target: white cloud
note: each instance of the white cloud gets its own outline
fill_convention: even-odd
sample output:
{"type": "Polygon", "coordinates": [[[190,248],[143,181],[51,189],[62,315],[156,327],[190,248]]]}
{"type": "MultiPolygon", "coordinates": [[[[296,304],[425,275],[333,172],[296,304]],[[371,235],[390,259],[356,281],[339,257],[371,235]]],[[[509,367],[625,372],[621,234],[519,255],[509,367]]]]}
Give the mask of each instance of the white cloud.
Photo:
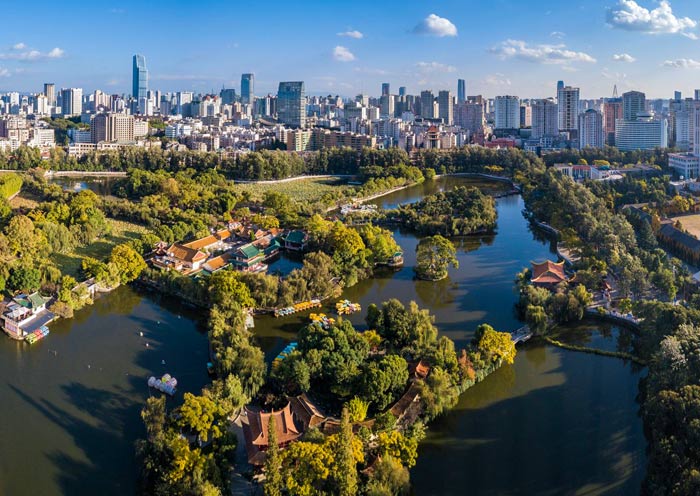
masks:
{"type": "Polygon", "coordinates": [[[621,62],[632,63],[636,61],[636,58],[626,53],[622,53],[620,54],[615,54],[611,57],[614,61],[621,62]]]}
{"type": "Polygon", "coordinates": [[[512,84],[511,80],[501,73],[498,73],[487,76],[484,81],[487,86],[498,86],[502,87],[507,86],[511,86],[512,84]]]}
{"type": "Polygon", "coordinates": [[[65,53],[63,49],[56,47],[47,52],[42,52],[38,50],[29,49],[22,43],[18,43],[12,47],[11,51],[7,53],[0,53],[0,60],[36,61],[45,59],[62,58],[65,53]],[[21,44],[22,48],[18,48],[21,44]]]}
{"type": "Polygon", "coordinates": [[[566,35],[564,32],[558,31],[554,31],[550,33],[550,37],[551,37],[559,39],[563,39],[566,35]]]}
{"type": "Polygon", "coordinates": [[[20,42],[13,45],[12,49],[15,50],[22,50],[26,48],[26,44],[22,42],[20,42]]]}
{"type": "Polygon", "coordinates": [[[355,67],[354,70],[355,72],[370,75],[381,76],[385,76],[390,74],[390,72],[386,70],[382,69],[371,68],[365,67],[355,67]]]}
{"type": "Polygon", "coordinates": [[[551,45],[547,44],[533,45],[529,45],[525,41],[509,39],[492,48],[490,51],[503,59],[517,58],[523,60],[536,63],[565,65],[574,62],[596,63],[596,59],[584,52],[579,52],[570,50],[563,44],[551,45]]]}
{"type": "Polygon", "coordinates": [[[9,77],[11,76],[11,72],[6,68],[1,68],[0,66],[0,77],[9,77]]]}
{"type": "Polygon", "coordinates": [[[339,45],[334,48],[333,53],[333,57],[336,61],[343,62],[349,62],[354,61],[356,57],[354,55],[348,48],[339,45]]]}
{"type": "Polygon", "coordinates": [[[449,73],[456,72],[456,67],[449,65],[433,61],[429,62],[420,61],[415,64],[418,69],[422,72],[427,73],[433,73],[437,72],[444,73],[449,73]]]}
{"type": "Polygon", "coordinates": [[[361,39],[364,37],[363,33],[357,30],[348,30],[350,31],[341,32],[337,33],[337,36],[346,37],[357,39],[361,39]]]}
{"type": "Polygon", "coordinates": [[[611,27],[632,31],[637,31],[649,34],[680,34],[692,39],[698,39],[697,35],[692,31],[697,27],[698,22],[688,17],[677,17],[673,12],[669,0],[661,0],[658,7],[651,10],[643,7],[633,0],[619,0],[617,6],[607,9],[607,22],[611,27]]]}
{"type": "Polygon", "coordinates": [[[415,26],[413,31],[418,34],[430,35],[440,37],[457,36],[458,32],[456,27],[449,19],[440,17],[435,14],[431,14],[423,20],[417,25],[415,26]]]}
{"type": "Polygon", "coordinates": [[[664,61],[662,65],[665,67],[675,68],[682,69],[696,69],[700,68],[700,62],[690,58],[681,58],[674,60],[668,60],[664,61]]]}
{"type": "Polygon", "coordinates": [[[59,58],[63,57],[64,53],[65,53],[63,49],[56,47],[55,47],[46,54],[47,59],[48,58],[59,58]]]}

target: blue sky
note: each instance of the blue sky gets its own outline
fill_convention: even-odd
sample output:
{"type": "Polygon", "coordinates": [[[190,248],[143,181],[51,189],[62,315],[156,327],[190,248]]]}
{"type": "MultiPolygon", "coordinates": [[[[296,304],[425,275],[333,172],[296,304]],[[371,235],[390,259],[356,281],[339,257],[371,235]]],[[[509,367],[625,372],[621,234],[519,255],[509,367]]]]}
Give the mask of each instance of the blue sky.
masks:
{"type": "Polygon", "coordinates": [[[644,90],[649,97],[669,97],[675,89],[689,95],[694,88],[700,88],[700,4],[697,0],[597,0],[574,2],[542,0],[526,3],[517,0],[406,2],[380,0],[252,1],[158,1],[86,2],[78,0],[63,5],[41,0],[30,2],[8,2],[3,8],[4,25],[0,39],[0,90],[40,91],[43,81],[55,82],[58,87],[75,86],[115,93],[130,92],[131,57],[135,52],[145,54],[151,77],[151,88],[171,90],[217,91],[223,86],[239,88],[241,72],[256,73],[256,94],[274,93],[280,80],[305,80],[308,94],[330,93],[351,96],[361,91],[377,96],[382,82],[391,82],[393,94],[404,84],[412,94],[425,89],[456,89],[456,78],[466,78],[469,94],[515,94],[522,98],[553,96],[557,79],[580,87],[584,98],[609,96],[615,83],[621,92],[631,89],[644,90]]]}

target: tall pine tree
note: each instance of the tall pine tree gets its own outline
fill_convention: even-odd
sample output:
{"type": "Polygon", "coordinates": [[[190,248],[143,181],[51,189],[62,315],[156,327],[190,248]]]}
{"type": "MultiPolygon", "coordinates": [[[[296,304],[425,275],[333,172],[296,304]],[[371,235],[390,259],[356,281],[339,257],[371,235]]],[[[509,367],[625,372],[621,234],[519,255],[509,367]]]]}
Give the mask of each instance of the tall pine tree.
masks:
{"type": "Polygon", "coordinates": [[[282,466],[277,437],[275,417],[271,414],[268,424],[268,449],[266,453],[265,466],[265,479],[264,490],[265,496],[281,496],[283,488],[282,466]]]}
{"type": "Polygon", "coordinates": [[[338,451],[336,454],[337,472],[336,476],[340,496],[355,496],[358,492],[357,469],[357,464],[353,452],[353,440],[354,436],[349,418],[349,411],[345,406],[342,412],[340,433],[339,434],[338,451]]]}

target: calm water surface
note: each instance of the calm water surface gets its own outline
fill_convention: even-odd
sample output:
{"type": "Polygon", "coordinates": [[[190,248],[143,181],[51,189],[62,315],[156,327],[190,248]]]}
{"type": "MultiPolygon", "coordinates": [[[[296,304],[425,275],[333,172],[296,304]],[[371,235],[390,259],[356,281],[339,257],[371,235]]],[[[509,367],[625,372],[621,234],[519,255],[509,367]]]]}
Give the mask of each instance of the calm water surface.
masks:
{"type": "Polygon", "coordinates": [[[138,469],[134,454],[134,441],[144,434],[139,412],[149,392],[146,382],[148,376],[169,372],[179,380],[177,398],[181,400],[183,391],[198,392],[208,379],[205,368],[208,351],[206,335],[198,330],[193,315],[183,314],[166,301],[160,302],[137,294],[125,286],[96,301],[94,305],[76,313],[75,319],[58,321],[50,326],[52,332],[46,339],[31,346],[0,336],[0,490],[1,495],[130,495],[135,493],[138,469]]]}

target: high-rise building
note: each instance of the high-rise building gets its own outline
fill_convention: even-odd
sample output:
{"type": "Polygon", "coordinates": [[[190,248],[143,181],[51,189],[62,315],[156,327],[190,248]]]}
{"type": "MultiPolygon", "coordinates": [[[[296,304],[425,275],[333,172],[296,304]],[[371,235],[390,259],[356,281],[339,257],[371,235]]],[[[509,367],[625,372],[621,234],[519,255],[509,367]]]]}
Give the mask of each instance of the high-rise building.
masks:
{"type": "Polygon", "coordinates": [[[654,120],[652,115],[647,113],[638,113],[635,120],[620,119],[616,123],[616,132],[615,139],[616,147],[622,151],[653,149],[658,147],[665,148],[668,146],[668,124],[666,119],[654,120]]]}
{"type": "Polygon", "coordinates": [[[613,146],[615,145],[615,139],[616,121],[623,118],[623,103],[621,98],[609,98],[604,101],[603,108],[604,128],[604,132],[606,136],[606,144],[613,146]]]}
{"type": "Polygon", "coordinates": [[[569,133],[569,139],[577,139],[579,104],[579,87],[564,86],[559,89],[557,97],[558,111],[558,119],[559,131],[569,133]]]}
{"type": "Polygon", "coordinates": [[[405,86],[401,86],[400,88],[399,86],[399,96],[401,97],[406,96],[407,90],[405,86]]]}
{"type": "Polygon", "coordinates": [[[434,96],[432,90],[425,90],[421,92],[420,101],[420,114],[423,118],[432,119],[436,117],[434,111],[434,96]]]}
{"type": "Polygon", "coordinates": [[[557,83],[557,96],[561,90],[565,87],[564,81],[560,80],[557,83]]]}
{"type": "Polygon", "coordinates": [[[382,83],[381,92],[381,96],[390,95],[390,83],[382,83]]]}
{"type": "Polygon", "coordinates": [[[57,103],[56,98],[55,83],[44,83],[44,87],[43,94],[47,97],[48,105],[55,107],[57,103]]]}
{"type": "Polygon", "coordinates": [[[603,115],[598,111],[593,109],[589,109],[579,115],[579,123],[578,127],[579,131],[579,148],[591,147],[596,148],[602,148],[605,144],[603,124],[603,115]]]}
{"type": "Polygon", "coordinates": [[[184,116],[189,113],[189,106],[193,100],[193,92],[177,92],[176,97],[176,104],[175,113],[184,116]]]}
{"type": "Polygon", "coordinates": [[[394,99],[393,95],[388,94],[380,96],[380,112],[381,116],[386,117],[394,117],[394,99]]]}
{"type": "Polygon", "coordinates": [[[107,110],[111,109],[111,95],[106,94],[99,90],[95,90],[93,94],[93,111],[98,112],[101,110],[107,110]]]}
{"type": "Polygon", "coordinates": [[[221,103],[225,105],[229,105],[233,104],[236,100],[236,90],[232,88],[222,88],[220,92],[221,103]]]}
{"type": "Polygon", "coordinates": [[[635,91],[625,92],[622,96],[623,108],[623,119],[627,121],[632,121],[637,120],[638,114],[646,114],[646,98],[644,92],[635,91]]]}
{"type": "Polygon", "coordinates": [[[446,125],[452,125],[454,121],[453,114],[453,98],[451,92],[448,90],[441,90],[438,94],[438,117],[443,120],[446,125]]]}
{"type": "Polygon", "coordinates": [[[121,113],[98,113],[93,118],[91,122],[91,137],[92,143],[108,142],[125,143],[134,141],[134,117],[130,115],[121,113]]]}
{"type": "Polygon", "coordinates": [[[148,70],[147,72],[145,57],[137,53],[133,58],[132,87],[132,97],[138,101],[141,98],[147,98],[148,94],[148,70]]]}
{"type": "Polygon", "coordinates": [[[305,128],[306,124],[306,99],[305,95],[304,82],[300,81],[296,82],[280,82],[278,87],[277,104],[278,120],[283,123],[293,127],[305,128]]]}
{"type": "Polygon", "coordinates": [[[241,75],[241,104],[252,104],[255,98],[254,93],[254,73],[246,73],[241,75]]]}
{"type": "Polygon", "coordinates": [[[457,86],[457,103],[462,103],[466,102],[466,83],[464,79],[458,79],[457,86]]]}
{"type": "Polygon", "coordinates": [[[62,114],[65,116],[71,116],[80,115],[82,112],[82,88],[65,88],[61,90],[61,104],[62,114]]]}
{"type": "Polygon", "coordinates": [[[463,129],[469,131],[470,134],[482,133],[485,125],[485,111],[483,103],[479,102],[466,102],[461,104],[458,103],[455,107],[455,124],[459,126],[463,129]]]}
{"type": "Polygon", "coordinates": [[[516,96],[504,95],[506,96],[497,96],[495,99],[495,129],[519,129],[520,125],[520,99],[516,96]]]}
{"type": "Polygon", "coordinates": [[[558,105],[552,98],[536,100],[532,103],[532,127],[531,138],[535,139],[550,138],[557,137],[559,133],[558,116],[558,105]]]}
{"type": "Polygon", "coordinates": [[[532,124],[532,107],[530,103],[524,104],[520,106],[520,128],[531,128],[532,124]]]}

